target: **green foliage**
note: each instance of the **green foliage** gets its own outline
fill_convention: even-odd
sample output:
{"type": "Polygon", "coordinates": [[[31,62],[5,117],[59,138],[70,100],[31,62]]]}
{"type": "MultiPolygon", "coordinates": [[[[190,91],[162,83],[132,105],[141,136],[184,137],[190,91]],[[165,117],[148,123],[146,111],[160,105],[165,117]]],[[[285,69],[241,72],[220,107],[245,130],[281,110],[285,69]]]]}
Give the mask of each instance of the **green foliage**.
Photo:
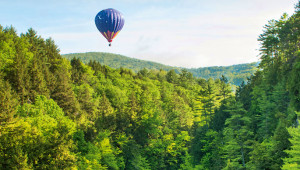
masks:
{"type": "Polygon", "coordinates": [[[37,96],[35,105],[29,104],[25,104],[19,108],[17,114],[19,117],[16,121],[2,126],[1,131],[0,143],[1,149],[1,164],[4,169],[12,169],[20,167],[39,169],[49,169],[50,167],[56,169],[68,168],[73,167],[76,160],[74,153],[71,150],[73,146],[72,136],[75,131],[75,123],[65,116],[62,110],[52,99],[48,100],[43,96],[37,96]]]}
{"type": "Polygon", "coordinates": [[[299,35],[300,17],[298,4],[296,13],[290,17],[284,15],[278,20],[270,20],[259,37],[261,44],[261,60],[258,71],[253,75],[256,63],[224,67],[216,67],[193,69],[181,69],[105,53],[95,53],[73,54],[61,56],[57,47],[52,39],[43,40],[32,28],[26,33],[18,36],[13,27],[4,28],[0,26],[0,169],[146,169],[273,169],[284,169],[299,168],[299,131],[297,115],[299,111],[299,35]],[[232,92],[230,84],[242,84],[237,88],[236,95],[232,92]],[[245,80],[248,76],[247,84],[241,82],[245,80]]]}
{"type": "Polygon", "coordinates": [[[290,147],[294,147],[291,138],[289,142],[290,134],[293,136],[293,132],[291,132],[289,126],[294,125],[296,116],[294,112],[299,110],[297,99],[298,95],[298,85],[299,75],[297,71],[299,58],[298,53],[300,47],[295,44],[299,43],[300,33],[293,31],[299,29],[299,11],[295,11],[297,12],[289,18],[285,13],[279,20],[271,20],[264,28],[263,32],[258,39],[261,43],[261,61],[259,67],[261,70],[251,77],[246,85],[243,84],[237,91],[236,99],[242,103],[247,112],[246,116],[250,117],[251,123],[250,128],[252,129],[255,140],[253,150],[249,152],[251,156],[246,166],[251,169],[282,169],[280,168],[288,169],[297,168],[297,165],[287,162],[290,158],[284,151],[289,151],[290,147]]]}
{"type": "Polygon", "coordinates": [[[12,90],[9,83],[4,81],[1,78],[0,83],[0,125],[3,123],[11,122],[16,112],[18,102],[17,97],[12,90]]]}
{"type": "Polygon", "coordinates": [[[241,104],[240,103],[236,103],[232,105],[232,107],[227,111],[230,113],[231,117],[227,119],[225,123],[226,127],[223,132],[225,137],[224,136],[225,142],[226,142],[224,146],[225,158],[231,161],[226,165],[232,167],[236,169],[240,169],[245,168],[246,164],[246,163],[249,159],[248,157],[249,153],[252,149],[252,144],[253,132],[251,132],[250,125],[251,121],[250,118],[245,115],[246,111],[243,109],[241,104]]]}
{"type": "MultiPolygon", "coordinates": [[[[300,88],[300,78],[299,80],[300,74],[300,61],[299,61],[297,61],[294,66],[292,72],[291,76],[290,77],[289,89],[292,97],[291,97],[293,104],[297,109],[298,110],[300,110],[300,88]]],[[[299,55],[300,53],[298,53],[298,60],[299,60],[299,55]]]]}
{"type": "MultiPolygon", "coordinates": [[[[292,145],[290,150],[285,150],[285,152],[290,156],[284,159],[284,163],[282,169],[299,169],[300,167],[300,133],[300,129],[298,125],[296,126],[298,127],[290,127],[288,130],[291,136],[290,141],[292,145]]],[[[297,114],[299,117],[299,112],[297,114]]]]}
{"type": "Polygon", "coordinates": [[[224,67],[223,66],[217,67],[190,68],[192,69],[168,66],[161,64],[153,62],[136,59],[120,55],[108,53],[92,52],[86,53],[78,53],[66,54],[62,57],[72,60],[73,58],[80,59],[84,63],[88,63],[92,61],[96,61],[104,65],[107,65],[113,68],[125,68],[130,69],[137,73],[145,68],[151,70],[163,70],[168,71],[170,75],[166,77],[169,82],[175,83],[176,79],[177,79],[174,73],[178,73],[188,71],[192,76],[207,79],[211,78],[214,79],[219,79],[223,75],[227,77],[229,83],[238,86],[244,81],[247,81],[247,78],[254,74],[256,70],[257,63],[242,64],[224,67]]]}
{"type": "Polygon", "coordinates": [[[119,68],[121,67],[130,69],[134,71],[135,72],[137,72],[145,68],[150,69],[154,69],[159,70],[161,69],[166,70],[170,70],[174,67],[172,67],[157,63],[148,61],[140,60],[124,56],[116,54],[106,53],[92,52],[88,52],[90,53],[76,53],[63,55],[63,57],[72,60],[73,58],[77,58],[81,60],[82,62],[87,64],[91,61],[96,61],[104,65],[106,65],[113,68],[119,68]]]}

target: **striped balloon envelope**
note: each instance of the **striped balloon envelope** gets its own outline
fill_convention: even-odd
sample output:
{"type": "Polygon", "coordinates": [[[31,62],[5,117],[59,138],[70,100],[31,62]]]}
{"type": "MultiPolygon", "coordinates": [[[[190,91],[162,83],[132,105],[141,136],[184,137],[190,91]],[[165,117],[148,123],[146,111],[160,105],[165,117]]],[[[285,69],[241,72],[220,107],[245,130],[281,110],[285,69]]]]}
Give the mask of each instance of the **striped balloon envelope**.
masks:
{"type": "Polygon", "coordinates": [[[114,9],[110,8],[109,9],[105,9],[101,11],[96,15],[95,19],[95,23],[97,28],[100,32],[107,40],[109,42],[109,46],[111,46],[111,43],[112,41],[117,35],[123,27],[125,21],[123,15],[118,11],[114,9]]]}

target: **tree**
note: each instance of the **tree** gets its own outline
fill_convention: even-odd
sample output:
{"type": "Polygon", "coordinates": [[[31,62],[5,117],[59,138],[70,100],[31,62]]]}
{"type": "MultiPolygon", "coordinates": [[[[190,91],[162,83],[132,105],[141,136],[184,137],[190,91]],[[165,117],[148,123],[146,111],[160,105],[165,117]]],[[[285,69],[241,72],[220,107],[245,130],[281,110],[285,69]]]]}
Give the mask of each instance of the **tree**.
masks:
{"type": "Polygon", "coordinates": [[[0,74],[0,126],[2,123],[6,123],[11,122],[14,117],[17,110],[18,101],[17,98],[16,94],[13,92],[9,83],[2,80],[0,74]]]}
{"type": "Polygon", "coordinates": [[[71,78],[74,83],[79,85],[85,81],[86,77],[84,77],[84,72],[85,72],[81,62],[80,59],[73,58],[71,61],[72,70],[71,77],[71,78]]]}
{"type": "Polygon", "coordinates": [[[230,164],[228,162],[227,167],[232,166],[237,169],[240,168],[245,168],[246,166],[246,162],[248,162],[249,158],[248,152],[249,153],[252,149],[252,143],[253,133],[250,128],[250,124],[251,122],[250,118],[245,115],[246,111],[245,111],[240,103],[233,103],[231,108],[228,110],[231,115],[231,117],[227,119],[225,123],[226,127],[223,132],[225,137],[225,141],[224,150],[225,154],[224,158],[225,160],[229,160],[230,164]]]}
{"type": "Polygon", "coordinates": [[[29,100],[30,79],[29,71],[28,66],[30,65],[30,61],[34,55],[30,52],[28,52],[28,47],[29,49],[30,45],[26,40],[25,38],[18,38],[16,35],[13,28],[12,28],[4,30],[9,34],[12,34],[17,37],[11,40],[13,40],[14,44],[15,45],[11,47],[15,49],[14,50],[13,63],[9,64],[10,67],[6,70],[5,78],[9,81],[12,87],[16,92],[20,98],[20,99],[22,103],[27,102],[28,98],[29,100]]]}
{"type": "Polygon", "coordinates": [[[37,58],[33,58],[31,65],[31,67],[29,67],[29,74],[31,75],[30,80],[30,100],[33,101],[37,95],[40,95],[49,96],[49,91],[47,87],[46,81],[45,81],[41,62],[37,58]]]}
{"type": "Polygon", "coordinates": [[[179,75],[179,79],[180,85],[184,87],[188,87],[193,85],[193,74],[189,72],[185,69],[182,69],[180,74],[179,75]]]}
{"type": "Polygon", "coordinates": [[[299,81],[300,73],[300,61],[299,61],[297,62],[296,62],[292,70],[288,86],[291,94],[292,103],[298,111],[299,110],[300,110],[300,79],[299,81]]]}
{"type": "Polygon", "coordinates": [[[175,70],[171,70],[167,72],[166,76],[166,80],[170,83],[177,83],[178,79],[178,75],[176,74],[175,70]]]}
{"type": "Polygon", "coordinates": [[[203,122],[204,125],[208,126],[209,123],[212,119],[214,115],[216,104],[216,86],[212,79],[209,79],[204,89],[201,89],[199,93],[199,97],[198,100],[202,103],[202,107],[201,118],[203,122]]]}
{"type": "Polygon", "coordinates": [[[250,160],[247,164],[247,168],[252,169],[269,169],[271,168],[273,164],[272,159],[272,155],[270,150],[273,148],[272,143],[268,138],[261,143],[254,141],[253,146],[253,150],[249,153],[250,159],[250,160]]]}
{"type": "Polygon", "coordinates": [[[57,103],[64,111],[67,115],[74,119],[80,117],[80,113],[81,113],[79,104],[75,97],[70,81],[70,76],[67,74],[69,73],[67,68],[71,67],[65,62],[61,61],[61,63],[57,66],[57,70],[55,73],[57,76],[54,86],[54,88],[52,92],[50,97],[54,99],[57,103]]]}
{"type": "Polygon", "coordinates": [[[75,130],[75,123],[64,115],[63,110],[54,101],[43,96],[37,96],[34,104],[25,104],[20,107],[17,114],[19,117],[16,121],[1,128],[0,145],[0,160],[1,168],[8,169],[14,169],[23,167],[33,169],[50,169],[48,168],[60,169],[73,168],[76,160],[75,156],[72,152],[73,144],[72,137],[75,130]]]}
{"type": "Polygon", "coordinates": [[[96,125],[96,128],[101,129],[106,129],[115,130],[116,126],[116,117],[114,109],[111,105],[110,101],[107,98],[105,94],[104,94],[101,99],[98,108],[98,113],[97,118],[98,118],[95,125],[96,125]]]}
{"type": "Polygon", "coordinates": [[[221,85],[220,90],[220,92],[223,98],[224,101],[227,97],[228,97],[231,92],[230,85],[228,84],[228,80],[223,74],[220,79],[221,82],[220,87],[221,85]]]}
{"type": "Polygon", "coordinates": [[[98,99],[93,98],[94,93],[94,89],[89,85],[85,83],[84,83],[79,86],[76,86],[74,89],[76,96],[80,105],[81,110],[86,112],[87,116],[90,120],[96,120],[98,115],[97,114],[96,112],[98,111],[97,109],[98,101],[99,103],[98,99]]]}
{"type": "MultiPolygon", "coordinates": [[[[292,127],[288,128],[288,131],[291,136],[291,138],[289,139],[292,145],[290,149],[285,150],[285,152],[290,156],[288,157],[283,159],[284,161],[284,163],[282,169],[299,169],[300,167],[300,126],[297,125],[296,127],[292,127]]],[[[299,112],[296,112],[297,116],[299,116],[300,114],[299,112]]],[[[297,120],[298,122],[298,119],[297,120]]]]}
{"type": "Polygon", "coordinates": [[[286,127],[287,127],[287,122],[285,118],[283,117],[279,117],[280,120],[274,133],[274,135],[272,139],[273,147],[272,146],[270,155],[272,155],[272,164],[270,167],[270,169],[279,169],[281,168],[283,164],[283,160],[288,157],[288,154],[283,151],[286,150],[290,149],[291,145],[290,139],[291,137],[286,127]]]}
{"type": "Polygon", "coordinates": [[[223,155],[223,140],[221,135],[222,134],[217,132],[210,129],[206,130],[205,128],[198,128],[196,132],[194,141],[193,142],[191,150],[194,160],[193,164],[198,166],[202,168],[199,169],[220,169],[224,166],[224,162],[221,156],[223,155]]]}
{"type": "Polygon", "coordinates": [[[232,104],[232,103],[236,102],[233,97],[229,97],[228,99],[224,100],[221,102],[221,106],[217,109],[216,110],[211,122],[211,128],[218,132],[222,132],[225,126],[225,121],[230,117],[230,113],[229,111],[232,104]]]}

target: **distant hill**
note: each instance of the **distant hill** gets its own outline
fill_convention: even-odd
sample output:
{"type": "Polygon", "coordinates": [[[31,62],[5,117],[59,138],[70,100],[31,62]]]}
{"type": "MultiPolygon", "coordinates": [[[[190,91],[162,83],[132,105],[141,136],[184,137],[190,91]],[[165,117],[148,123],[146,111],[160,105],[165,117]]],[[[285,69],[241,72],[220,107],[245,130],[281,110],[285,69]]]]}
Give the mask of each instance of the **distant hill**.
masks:
{"type": "Polygon", "coordinates": [[[83,63],[87,63],[94,60],[99,62],[104,65],[107,65],[113,68],[118,68],[122,67],[126,68],[131,69],[136,72],[144,68],[151,69],[155,69],[159,70],[162,69],[168,71],[173,69],[177,72],[180,72],[180,70],[185,69],[192,73],[196,77],[207,79],[210,78],[216,79],[219,78],[223,75],[227,77],[230,83],[238,86],[242,81],[246,81],[248,76],[249,78],[256,70],[257,63],[253,63],[241,64],[229,66],[216,66],[212,67],[194,68],[184,68],[169,66],[154,62],[136,59],[117,54],[98,52],[90,52],[86,53],[78,53],[66,54],[62,56],[70,60],[74,58],[79,58],[83,63]]]}
{"type": "Polygon", "coordinates": [[[161,69],[166,70],[177,69],[181,69],[177,67],[173,67],[154,62],[136,59],[117,54],[98,52],[89,52],[87,53],[75,53],[63,55],[63,57],[64,57],[70,60],[74,58],[79,58],[83,63],[87,63],[91,60],[94,60],[99,62],[104,65],[107,65],[113,68],[118,68],[122,67],[126,68],[131,69],[136,72],[144,68],[151,69],[155,69],[159,70],[161,69]]]}
{"type": "Polygon", "coordinates": [[[228,78],[228,81],[232,84],[236,85],[237,86],[241,84],[244,80],[246,83],[247,78],[254,74],[256,72],[258,63],[254,63],[241,64],[229,66],[220,66],[208,67],[198,68],[186,69],[190,72],[196,77],[200,77],[205,79],[212,78],[214,79],[219,78],[223,75],[228,78]]]}

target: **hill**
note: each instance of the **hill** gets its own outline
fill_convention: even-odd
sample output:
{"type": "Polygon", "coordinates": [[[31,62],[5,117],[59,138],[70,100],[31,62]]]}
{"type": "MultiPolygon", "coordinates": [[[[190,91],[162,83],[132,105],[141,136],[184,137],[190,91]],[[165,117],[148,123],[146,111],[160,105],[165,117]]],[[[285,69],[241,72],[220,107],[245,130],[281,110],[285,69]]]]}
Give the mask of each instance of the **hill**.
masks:
{"type": "Polygon", "coordinates": [[[254,74],[257,70],[257,66],[258,64],[254,62],[255,63],[250,63],[234,65],[230,66],[216,66],[210,67],[196,68],[186,69],[190,72],[196,77],[200,77],[205,79],[214,78],[212,79],[217,79],[221,77],[223,75],[228,78],[228,81],[232,84],[238,86],[244,81],[246,82],[249,77],[254,74]]]}
{"type": "Polygon", "coordinates": [[[86,53],[76,53],[61,55],[64,57],[70,60],[74,58],[76,58],[80,59],[83,63],[87,64],[90,61],[97,61],[104,65],[110,66],[110,67],[114,68],[118,68],[122,67],[130,69],[136,72],[145,68],[150,69],[155,69],[159,70],[162,69],[168,71],[172,69],[180,69],[176,67],[167,66],[159,63],[148,61],[136,59],[117,54],[108,53],[100,52],[88,52],[86,53]]]}
{"type": "Polygon", "coordinates": [[[216,79],[220,78],[223,75],[228,78],[229,83],[237,86],[241,84],[242,81],[246,81],[248,77],[254,74],[256,70],[257,63],[251,63],[243,64],[228,66],[220,66],[197,68],[185,68],[169,66],[154,62],[136,59],[117,54],[98,52],[90,52],[86,53],[78,53],[66,54],[62,56],[70,60],[74,58],[78,58],[84,63],[89,63],[89,61],[97,61],[104,65],[107,65],[113,68],[119,68],[121,67],[130,69],[137,72],[145,68],[149,69],[153,69],[160,70],[160,69],[168,71],[174,69],[178,74],[183,69],[185,69],[193,74],[194,77],[202,78],[207,79],[209,78],[216,79]]]}

